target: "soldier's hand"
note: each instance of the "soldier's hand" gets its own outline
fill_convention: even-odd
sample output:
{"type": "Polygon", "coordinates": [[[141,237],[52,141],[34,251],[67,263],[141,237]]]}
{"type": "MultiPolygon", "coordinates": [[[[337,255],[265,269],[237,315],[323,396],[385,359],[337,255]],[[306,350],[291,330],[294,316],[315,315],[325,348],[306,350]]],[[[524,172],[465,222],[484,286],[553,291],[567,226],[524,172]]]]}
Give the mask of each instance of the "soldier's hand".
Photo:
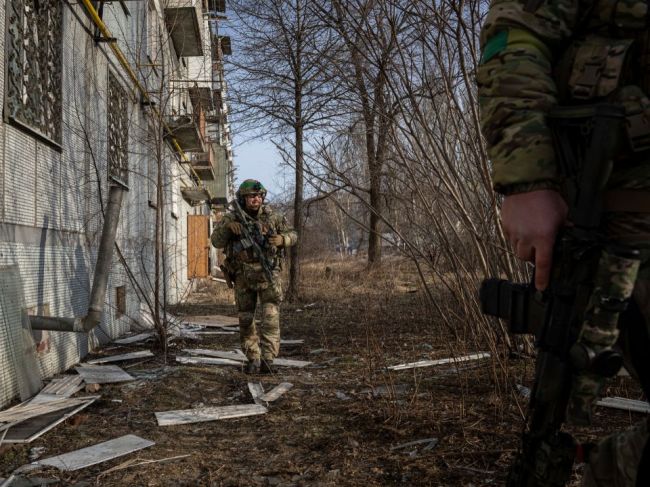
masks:
{"type": "Polygon", "coordinates": [[[280,235],[276,234],[269,237],[268,240],[270,244],[276,247],[280,247],[284,245],[284,239],[282,235],[280,235]]]}
{"type": "Polygon", "coordinates": [[[548,285],[551,271],[553,247],[559,229],[566,224],[568,208],[566,203],[559,193],[553,190],[538,190],[507,196],[503,201],[501,218],[504,231],[518,258],[522,260],[534,262],[535,266],[535,287],[542,292],[548,285]]]}
{"type": "Polygon", "coordinates": [[[238,222],[231,222],[227,224],[227,227],[231,233],[238,236],[241,235],[242,231],[242,225],[238,222]]]}

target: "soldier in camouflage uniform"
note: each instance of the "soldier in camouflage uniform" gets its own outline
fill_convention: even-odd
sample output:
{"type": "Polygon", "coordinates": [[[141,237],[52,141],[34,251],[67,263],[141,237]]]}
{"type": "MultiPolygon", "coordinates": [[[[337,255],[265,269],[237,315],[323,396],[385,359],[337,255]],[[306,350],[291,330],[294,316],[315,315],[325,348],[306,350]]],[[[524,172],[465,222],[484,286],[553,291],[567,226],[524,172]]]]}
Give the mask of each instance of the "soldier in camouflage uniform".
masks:
{"type": "Polygon", "coordinates": [[[284,249],[295,244],[298,236],[282,215],[273,212],[269,206],[263,204],[267,192],[259,181],[248,179],[241,184],[236,194],[239,205],[244,210],[245,216],[258,225],[269,244],[262,247],[272,265],[272,278],[270,283],[259,260],[251,249],[239,250],[236,244],[242,236],[242,223],[234,212],[226,213],[211,235],[211,242],[217,248],[225,249],[226,256],[225,269],[234,282],[235,295],[239,318],[241,347],[248,359],[245,371],[250,374],[273,372],[273,360],[279,354],[280,336],[280,326],[279,305],[282,299],[282,290],[280,274],[284,249]],[[258,298],[261,305],[262,319],[257,331],[254,319],[258,298]]]}
{"type": "MultiPolygon", "coordinates": [[[[627,369],[641,381],[646,397],[650,397],[650,102],[650,12],[648,0],[493,0],[481,34],[482,58],[477,75],[483,130],[492,164],[495,190],[503,195],[502,220],[504,230],[518,257],[536,263],[536,288],[543,289],[548,285],[554,240],[561,226],[566,223],[567,206],[561,194],[561,184],[546,115],[552,107],[607,102],[623,105],[626,116],[626,142],[618,151],[606,196],[602,231],[610,239],[641,250],[642,260],[634,291],[634,301],[619,321],[620,334],[618,342],[624,353],[627,369]]],[[[646,419],[632,429],[614,434],[602,441],[589,455],[583,480],[586,486],[650,486],[650,425],[646,419]]]]}

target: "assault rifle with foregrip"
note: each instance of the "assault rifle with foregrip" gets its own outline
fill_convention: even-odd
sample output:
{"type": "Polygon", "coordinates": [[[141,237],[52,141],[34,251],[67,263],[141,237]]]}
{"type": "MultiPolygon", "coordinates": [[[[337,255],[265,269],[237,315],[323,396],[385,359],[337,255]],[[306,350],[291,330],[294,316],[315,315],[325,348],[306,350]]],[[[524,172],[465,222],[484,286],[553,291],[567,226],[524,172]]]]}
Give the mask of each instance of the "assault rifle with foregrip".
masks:
{"type": "Polygon", "coordinates": [[[530,400],[521,446],[509,471],[507,487],[564,487],[570,478],[573,464],[581,448],[570,434],[562,429],[564,423],[589,424],[592,405],[605,378],[615,375],[622,365],[622,357],[611,347],[617,335],[616,323],[630,296],[638,267],[638,251],[606,242],[599,231],[605,187],[612,168],[612,157],[619,141],[624,119],[623,110],[610,104],[556,109],[548,117],[556,146],[556,154],[561,174],[566,180],[566,195],[571,225],[562,230],[554,246],[553,265],[550,283],[544,292],[536,291],[533,284],[518,284],[498,279],[488,279],[481,285],[480,298],[483,313],[508,320],[511,333],[534,334],[537,352],[534,384],[530,392],[530,400]]]}
{"type": "Polygon", "coordinates": [[[242,251],[251,250],[260,263],[264,273],[270,283],[273,279],[273,263],[268,256],[272,250],[267,238],[273,234],[263,235],[260,225],[251,218],[247,216],[236,199],[231,204],[235,215],[242,228],[242,233],[240,239],[233,244],[233,253],[237,254],[242,251]]]}

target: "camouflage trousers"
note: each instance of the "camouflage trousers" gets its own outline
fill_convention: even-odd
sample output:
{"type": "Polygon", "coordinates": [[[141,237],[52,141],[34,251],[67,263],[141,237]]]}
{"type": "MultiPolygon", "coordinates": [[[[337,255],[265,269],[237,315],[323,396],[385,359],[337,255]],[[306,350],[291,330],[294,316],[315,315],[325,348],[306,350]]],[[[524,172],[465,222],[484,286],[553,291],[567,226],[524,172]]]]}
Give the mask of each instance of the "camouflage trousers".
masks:
{"type": "Polygon", "coordinates": [[[269,283],[260,278],[250,279],[250,275],[244,274],[237,274],[235,285],[235,296],[238,313],[240,330],[240,342],[242,350],[249,360],[259,359],[272,360],[279,355],[280,339],[280,322],[279,305],[282,299],[282,290],[279,275],[274,275],[273,282],[269,283]],[[255,315],[259,301],[261,308],[261,320],[258,328],[255,322],[255,315]]]}
{"type": "MultiPolygon", "coordinates": [[[[625,431],[616,432],[602,440],[591,453],[585,467],[582,486],[587,487],[638,487],[637,477],[644,461],[644,469],[650,470],[650,458],[644,457],[644,449],[649,449],[648,442],[650,438],[650,419],[645,419],[625,431]]],[[[641,382],[646,397],[650,397],[650,275],[650,262],[645,258],[640,277],[635,287],[634,300],[637,306],[631,306],[622,316],[620,322],[621,333],[618,344],[622,351],[625,359],[625,365],[630,374],[641,382]]],[[[643,475],[649,475],[646,471],[643,475]]]]}

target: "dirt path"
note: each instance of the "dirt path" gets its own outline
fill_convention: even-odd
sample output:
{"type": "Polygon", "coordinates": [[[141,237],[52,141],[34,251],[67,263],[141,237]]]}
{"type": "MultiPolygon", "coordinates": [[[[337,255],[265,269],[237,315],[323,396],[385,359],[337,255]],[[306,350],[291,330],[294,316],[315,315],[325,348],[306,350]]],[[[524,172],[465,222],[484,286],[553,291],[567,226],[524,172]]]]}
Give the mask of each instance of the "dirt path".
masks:
{"type": "MultiPolygon", "coordinates": [[[[153,412],[199,407],[253,403],[246,383],[252,379],[237,367],[180,365],[173,360],[182,348],[208,348],[226,351],[238,347],[238,335],[217,335],[202,340],[177,342],[170,350],[166,364],[161,356],[143,363],[129,365],[128,371],[139,377],[135,382],[101,388],[102,399],[73,419],[29,445],[4,451],[1,468],[7,472],[26,462],[31,447],[44,447],[46,457],[132,433],[156,442],[156,446],[124,458],[69,474],[41,470],[39,476],[62,479],[61,485],[140,486],[361,486],[390,485],[475,486],[502,485],[510,457],[518,443],[522,403],[510,389],[498,395],[499,387],[494,384],[496,361],[486,360],[461,367],[445,366],[388,372],[384,366],[478,351],[474,348],[449,350],[450,337],[424,312],[420,294],[412,280],[385,278],[381,287],[364,285],[364,281],[346,274],[345,279],[332,279],[318,281],[301,304],[284,304],[282,309],[283,339],[304,339],[303,345],[282,348],[282,357],[313,361],[313,365],[303,369],[281,367],[275,376],[256,376],[266,391],[283,381],[295,387],[271,405],[266,415],[177,426],[158,427],[153,412]],[[135,466],[106,473],[109,469],[133,457],[140,460],[164,458],[187,454],[191,456],[171,462],[135,466]],[[438,441],[395,449],[400,444],[429,437],[438,441]]],[[[212,287],[191,297],[192,303],[173,310],[186,315],[236,314],[228,293],[212,287]]],[[[509,364],[520,375],[530,376],[530,360],[509,364]]],[[[615,422],[629,423],[632,419],[627,414],[598,411],[615,422]]],[[[118,353],[136,350],[143,347],[121,347],[118,353]]]]}

